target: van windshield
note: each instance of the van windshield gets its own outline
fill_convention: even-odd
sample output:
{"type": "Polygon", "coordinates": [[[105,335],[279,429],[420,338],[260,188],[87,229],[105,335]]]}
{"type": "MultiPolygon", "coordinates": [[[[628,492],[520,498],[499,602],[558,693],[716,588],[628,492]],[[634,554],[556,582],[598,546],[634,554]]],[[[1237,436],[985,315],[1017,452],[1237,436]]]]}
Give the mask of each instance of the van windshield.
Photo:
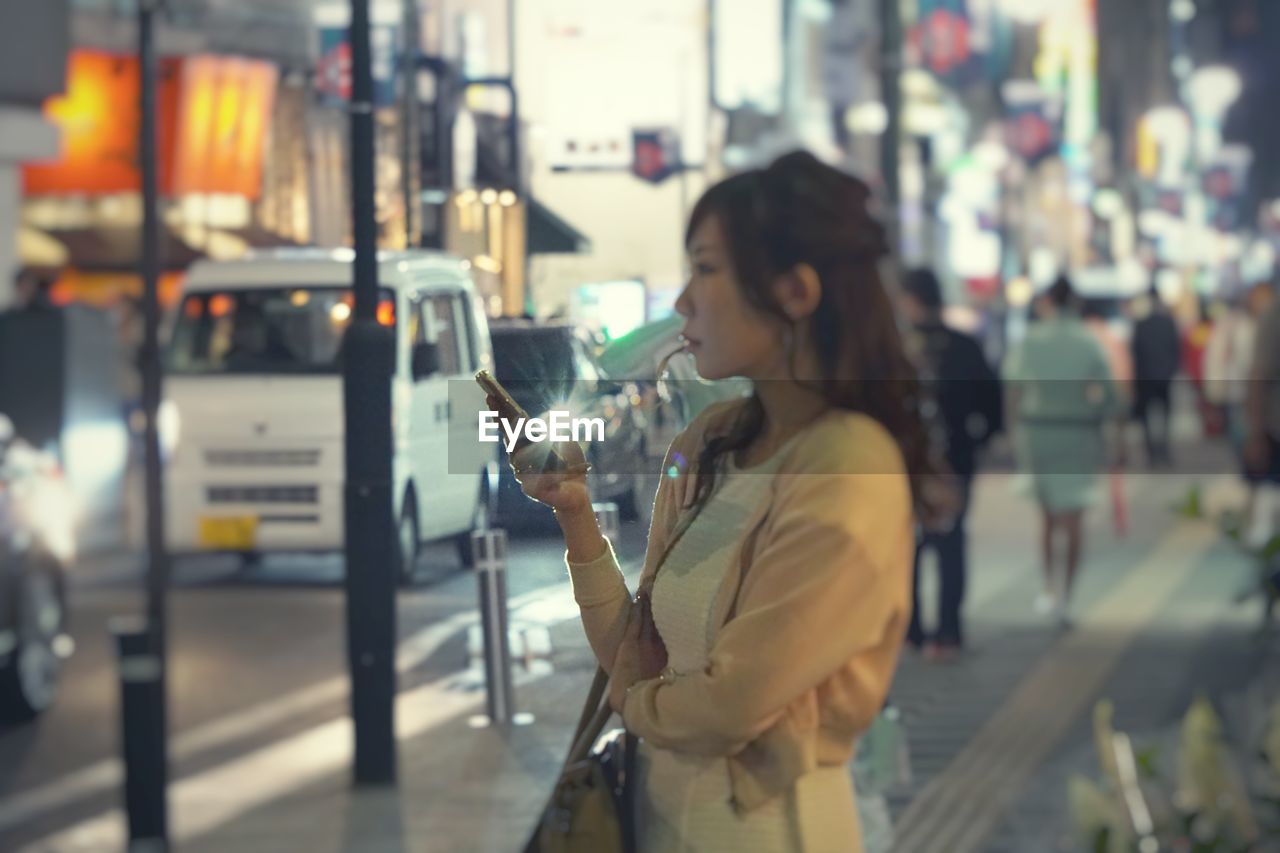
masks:
{"type": "MultiPolygon", "coordinates": [[[[350,289],[334,287],[295,287],[210,291],[188,294],[180,304],[165,362],[169,373],[179,375],[260,374],[337,374],[340,369],[339,354],[343,335],[351,320],[354,301],[350,289]]],[[[377,317],[384,325],[395,326],[395,305],[393,292],[383,289],[377,317]]]]}

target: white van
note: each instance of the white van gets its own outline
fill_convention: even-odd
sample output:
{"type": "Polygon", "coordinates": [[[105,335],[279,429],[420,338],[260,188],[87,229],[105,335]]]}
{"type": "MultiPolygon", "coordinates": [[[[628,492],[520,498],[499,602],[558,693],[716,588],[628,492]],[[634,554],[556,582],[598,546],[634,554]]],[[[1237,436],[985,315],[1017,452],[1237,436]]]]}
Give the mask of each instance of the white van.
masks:
{"type": "MultiPolygon", "coordinates": [[[[291,250],[256,254],[234,262],[201,262],[191,269],[172,320],[159,425],[166,457],[166,527],[168,547],[174,555],[230,551],[250,563],[266,552],[339,552],[344,546],[344,418],[339,346],[352,314],[352,251],[291,250]]],[[[475,415],[485,400],[472,378],[477,369],[492,367],[487,318],[464,261],[431,252],[380,253],[378,321],[395,328],[396,362],[393,384],[394,486],[399,570],[409,576],[422,541],[455,537],[465,563],[471,530],[486,527],[498,488],[495,450],[477,441],[475,415]],[[436,369],[424,375],[421,365],[434,362],[436,369]]]]}

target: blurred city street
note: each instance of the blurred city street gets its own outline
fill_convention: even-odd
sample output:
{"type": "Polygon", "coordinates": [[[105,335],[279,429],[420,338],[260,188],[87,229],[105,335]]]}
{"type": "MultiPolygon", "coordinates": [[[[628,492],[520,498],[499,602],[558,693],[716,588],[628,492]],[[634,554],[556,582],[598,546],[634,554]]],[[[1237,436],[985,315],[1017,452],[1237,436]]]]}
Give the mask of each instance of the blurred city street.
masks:
{"type": "MultiPolygon", "coordinates": [[[[511,553],[513,632],[549,632],[550,652],[524,664],[515,649],[518,705],[535,720],[505,732],[473,728],[468,721],[482,710],[483,677],[468,665],[468,628],[476,623],[474,575],[457,571],[454,554],[434,548],[421,559],[421,581],[399,595],[401,680],[399,702],[400,790],[353,792],[348,785],[349,733],[339,644],[341,612],[336,560],[281,558],[244,578],[216,558],[185,565],[173,592],[174,834],[182,849],[194,851],[429,851],[518,849],[541,807],[593,665],[579,628],[557,540],[536,537],[518,541],[511,553]]],[[[1254,569],[1211,519],[1186,519],[1173,510],[1193,486],[1203,489],[1208,512],[1228,507],[1240,496],[1229,477],[1211,474],[1224,458],[1220,448],[1190,444],[1178,451],[1193,474],[1131,474],[1133,534],[1118,540],[1104,512],[1095,513],[1074,630],[1063,634],[1031,607],[1039,582],[1032,554],[1032,516],[1008,470],[983,477],[976,497],[970,615],[971,653],[955,664],[938,666],[906,652],[891,694],[907,725],[912,779],[889,796],[901,850],[1073,850],[1067,783],[1070,774],[1094,772],[1092,709],[1100,698],[1116,703],[1116,725],[1142,744],[1167,747],[1190,700],[1206,693],[1239,724],[1258,725],[1262,700],[1279,689],[1274,666],[1262,667],[1277,638],[1260,634],[1261,603],[1238,600],[1254,569]]],[[[116,741],[116,695],[105,621],[138,605],[130,558],[90,561],[78,568],[73,591],[75,648],[58,706],[34,726],[0,735],[0,848],[37,851],[104,850],[124,844],[116,741]]],[[[633,570],[642,548],[642,525],[624,525],[620,551],[633,570]]]]}
{"type": "Polygon", "coordinates": [[[0,0],[0,853],[1280,853],[1280,109],[1279,0],[0,0]]]}

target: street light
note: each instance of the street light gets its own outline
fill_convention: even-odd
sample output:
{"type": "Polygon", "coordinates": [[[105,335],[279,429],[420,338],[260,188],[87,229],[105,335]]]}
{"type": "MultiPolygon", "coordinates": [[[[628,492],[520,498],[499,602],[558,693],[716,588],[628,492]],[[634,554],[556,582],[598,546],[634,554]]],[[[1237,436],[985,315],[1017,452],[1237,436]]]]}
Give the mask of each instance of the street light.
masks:
{"type": "Polygon", "coordinates": [[[999,0],[999,10],[1005,16],[1018,23],[1025,24],[1038,24],[1046,18],[1058,0],[999,0]]]}
{"type": "Polygon", "coordinates": [[[1187,95],[1193,111],[1207,120],[1216,124],[1222,120],[1231,106],[1240,96],[1242,89],[1242,82],[1238,73],[1230,67],[1222,66],[1210,66],[1194,71],[1187,85],[1187,95]]]}
{"type": "Polygon", "coordinates": [[[1101,219],[1109,222],[1117,218],[1124,210],[1124,199],[1116,190],[1109,188],[1101,188],[1094,194],[1093,203],[1094,213],[1101,219]]]}
{"type": "Polygon", "coordinates": [[[1197,11],[1194,0],[1174,0],[1170,5],[1170,15],[1173,21],[1183,24],[1189,23],[1195,18],[1197,11]]]}
{"type": "Polygon", "coordinates": [[[1008,150],[1002,143],[992,140],[986,140],[974,146],[972,153],[975,161],[986,170],[993,173],[998,173],[1007,165],[1010,159],[1008,150]]]}
{"type": "Polygon", "coordinates": [[[907,104],[903,114],[903,126],[907,133],[916,137],[929,137],[939,132],[947,125],[948,115],[946,108],[939,104],[912,102],[907,104]]]}
{"type": "Polygon", "coordinates": [[[1148,111],[1142,118],[1143,136],[1155,147],[1164,154],[1155,160],[1158,170],[1157,183],[1166,186],[1177,184],[1182,176],[1182,168],[1186,161],[1191,138],[1190,120],[1183,109],[1173,106],[1161,106],[1148,111]]]}
{"type": "Polygon", "coordinates": [[[1186,133],[1188,122],[1186,114],[1181,108],[1174,106],[1163,106],[1154,108],[1147,112],[1143,119],[1152,133],[1161,138],[1173,135],[1186,133]]]}
{"type": "Polygon", "coordinates": [[[846,114],[846,126],[850,132],[861,135],[868,135],[877,136],[883,133],[888,125],[888,114],[885,105],[878,101],[863,103],[849,110],[846,114]]]}

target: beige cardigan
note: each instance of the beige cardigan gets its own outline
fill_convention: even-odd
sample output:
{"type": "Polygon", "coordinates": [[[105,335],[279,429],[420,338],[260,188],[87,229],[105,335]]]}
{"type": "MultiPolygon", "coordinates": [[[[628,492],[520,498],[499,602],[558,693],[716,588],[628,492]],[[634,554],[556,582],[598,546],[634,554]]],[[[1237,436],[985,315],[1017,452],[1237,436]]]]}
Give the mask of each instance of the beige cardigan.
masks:
{"type": "MultiPolygon", "coordinates": [[[[869,416],[832,409],[813,422],[789,448],[771,484],[771,497],[740,531],[725,531],[741,541],[740,559],[733,561],[717,598],[716,623],[720,625],[705,671],[679,674],[673,681],[643,681],[629,692],[622,715],[627,728],[660,748],[728,758],[735,808],[747,812],[790,788],[798,778],[816,767],[845,764],[851,757],[855,740],[878,715],[887,694],[908,623],[914,536],[909,483],[898,447],[888,432],[869,416]]],[[[598,660],[609,670],[615,659],[632,602],[611,545],[599,559],[569,567],[586,634],[598,660]]],[[[672,545],[696,514],[676,506],[674,483],[665,473],[677,455],[694,461],[708,437],[725,432],[741,403],[734,401],[709,408],[671,443],[656,496],[641,585],[650,583],[672,545]]]]}

